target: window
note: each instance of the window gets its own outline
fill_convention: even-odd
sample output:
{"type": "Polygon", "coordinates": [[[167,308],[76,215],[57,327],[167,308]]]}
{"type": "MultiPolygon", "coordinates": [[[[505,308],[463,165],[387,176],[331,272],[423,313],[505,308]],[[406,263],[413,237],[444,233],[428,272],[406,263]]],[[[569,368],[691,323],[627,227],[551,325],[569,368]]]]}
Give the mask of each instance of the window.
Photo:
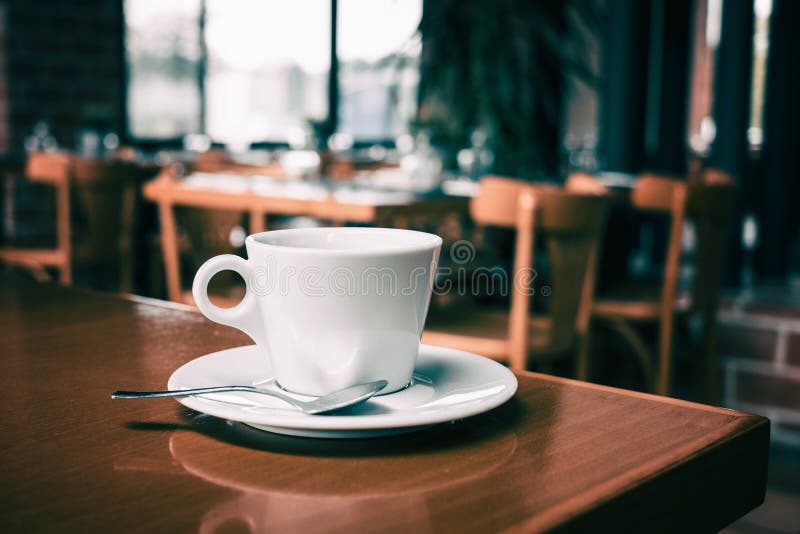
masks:
{"type": "Polygon", "coordinates": [[[198,22],[200,10],[200,0],[137,0],[125,2],[126,32],[126,45],[128,60],[128,84],[127,97],[128,128],[131,136],[141,138],[169,138],[200,130],[201,104],[199,83],[200,63],[200,35],[198,22]]]}
{"type": "MultiPolygon", "coordinates": [[[[695,54],[691,85],[691,94],[689,124],[689,143],[696,154],[707,155],[716,135],[716,125],[712,114],[714,90],[714,71],[716,60],[716,53],[720,42],[722,18],[723,0],[706,0],[697,3],[695,37],[695,54]]],[[[763,136],[762,127],[767,59],[769,47],[769,29],[772,6],[772,0],[755,0],[753,4],[754,12],[753,45],[752,66],[750,123],[747,135],[751,150],[760,150],[763,136]]]]}
{"type": "Polygon", "coordinates": [[[168,139],[199,132],[208,134],[213,141],[241,147],[253,142],[285,142],[291,134],[311,123],[325,124],[358,140],[386,140],[405,132],[415,113],[420,44],[416,31],[421,16],[422,0],[239,0],[232,2],[224,0],[126,0],[129,134],[134,138],[168,139]],[[328,91],[333,76],[337,76],[338,91],[328,91]],[[332,43],[333,25],[337,24],[337,43],[332,43]],[[338,69],[331,69],[331,57],[336,54],[338,69]]]}
{"type": "Polygon", "coordinates": [[[284,138],[289,129],[309,120],[324,121],[328,113],[327,92],[330,62],[331,26],[331,3],[318,0],[239,0],[233,4],[227,0],[207,0],[207,18],[205,34],[208,62],[206,81],[207,132],[215,141],[240,143],[284,138]]]}
{"type": "Polygon", "coordinates": [[[377,139],[394,138],[405,131],[416,110],[416,94],[419,76],[418,64],[421,42],[415,33],[421,17],[422,1],[396,0],[340,0],[338,5],[339,13],[337,53],[339,61],[339,131],[349,134],[358,139],[377,139]]]}

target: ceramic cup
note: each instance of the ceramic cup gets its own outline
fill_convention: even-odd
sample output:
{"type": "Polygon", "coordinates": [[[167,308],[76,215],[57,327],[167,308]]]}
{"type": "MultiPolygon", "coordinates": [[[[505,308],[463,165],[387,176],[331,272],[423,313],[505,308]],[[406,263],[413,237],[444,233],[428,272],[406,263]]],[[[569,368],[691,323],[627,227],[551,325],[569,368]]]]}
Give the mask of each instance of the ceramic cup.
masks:
{"type": "Polygon", "coordinates": [[[428,307],[442,239],[435,235],[408,230],[373,228],[311,228],[271,231],[252,235],[246,238],[247,260],[235,255],[223,255],[212,258],[201,266],[194,279],[193,297],[201,312],[212,321],[240,329],[252,338],[270,361],[279,385],[288,391],[317,396],[357,384],[382,379],[389,381],[384,394],[404,388],[411,380],[428,307]],[[233,308],[220,308],[210,302],[207,293],[208,280],[222,270],[234,270],[245,280],[247,289],[243,300],[233,308]]]}

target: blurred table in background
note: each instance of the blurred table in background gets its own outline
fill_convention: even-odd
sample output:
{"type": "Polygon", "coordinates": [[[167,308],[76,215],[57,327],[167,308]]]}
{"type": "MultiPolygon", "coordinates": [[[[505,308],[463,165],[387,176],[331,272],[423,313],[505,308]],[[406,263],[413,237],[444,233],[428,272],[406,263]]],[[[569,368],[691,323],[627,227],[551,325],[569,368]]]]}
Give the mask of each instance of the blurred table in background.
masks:
{"type": "Polygon", "coordinates": [[[143,189],[144,197],[158,204],[162,243],[169,300],[182,302],[178,242],[178,232],[173,207],[180,206],[247,213],[249,217],[249,233],[257,233],[266,230],[266,215],[307,216],[336,224],[353,223],[392,227],[406,227],[410,218],[443,217],[449,214],[467,214],[469,207],[469,197],[445,194],[440,188],[426,193],[376,188],[362,181],[358,183],[326,180],[284,180],[261,176],[219,173],[194,173],[184,178],[176,178],[166,169],[158,178],[146,184],[143,189]]]}

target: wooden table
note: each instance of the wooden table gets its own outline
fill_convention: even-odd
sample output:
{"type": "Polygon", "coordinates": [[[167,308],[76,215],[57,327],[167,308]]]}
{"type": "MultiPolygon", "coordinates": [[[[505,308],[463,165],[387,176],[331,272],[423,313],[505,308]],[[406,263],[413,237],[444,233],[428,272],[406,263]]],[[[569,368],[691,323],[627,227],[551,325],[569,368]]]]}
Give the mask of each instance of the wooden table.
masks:
{"type": "MultiPolygon", "coordinates": [[[[167,170],[157,178],[144,186],[143,193],[146,198],[158,204],[161,229],[161,240],[166,272],[168,298],[176,303],[181,301],[181,287],[177,231],[173,206],[185,206],[199,208],[237,211],[249,214],[250,233],[265,231],[265,215],[309,216],[338,223],[350,222],[388,226],[400,224],[409,217],[450,213],[467,213],[470,199],[464,197],[445,195],[415,195],[399,200],[377,194],[373,201],[366,195],[358,199],[337,196],[331,188],[330,193],[290,196],[280,187],[270,187],[265,193],[244,183],[242,188],[226,188],[192,184],[189,180],[174,179],[167,170]]],[[[246,177],[230,176],[231,180],[246,180],[246,177]]],[[[287,188],[293,185],[287,182],[287,188]]]]}
{"type": "Polygon", "coordinates": [[[1,425],[0,509],[4,531],[130,531],[157,532],[270,530],[280,532],[368,531],[459,532],[562,530],[659,532],[716,531],[757,506],[764,498],[769,432],[768,420],[763,417],[530,373],[519,373],[519,392],[508,404],[483,415],[404,436],[366,440],[317,440],[273,435],[192,412],[172,400],[112,401],[108,394],[116,388],[159,388],[176,367],[204,353],[249,343],[242,333],[211,323],[185,306],[91,293],[0,276],[0,369],[4,385],[1,425]]]}

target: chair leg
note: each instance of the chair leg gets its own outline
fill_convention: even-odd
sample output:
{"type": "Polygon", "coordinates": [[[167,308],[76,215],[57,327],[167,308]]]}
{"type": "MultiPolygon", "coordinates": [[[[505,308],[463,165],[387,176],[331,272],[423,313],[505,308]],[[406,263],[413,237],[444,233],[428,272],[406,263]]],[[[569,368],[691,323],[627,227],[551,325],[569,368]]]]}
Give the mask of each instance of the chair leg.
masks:
{"type": "Polygon", "coordinates": [[[63,285],[72,285],[72,269],[71,262],[68,258],[62,265],[58,267],[58,275],[59,283],[63,285]]]}
{"type": "Polygon", "coordinates": [[[121,237],[119,241],[120,255],[120,262],[119,267],[120,271],[119,290],[123,293],[133,293],[133,242],[134,238],[133,235],[136,213],[136,190],[130,185],[126,185],[123,191],[122,198],[122,212],[120,230],[121,237]]]}
{"type": "Polygon", "coordinates": [[[670,388],[672,347],[673,337],[673,326],[674,316],[670,314],[662,320],[659,343],[659,367],[655,391],[659,395],[668,396],[670,388]]]}
{"type": "Polygon", "coordinates": [[[56,186],[57,236],[58,248],[62,256],[59,268],[59,282],[63,285],[71,285],[73,280],[72,265],[71,218],[70,193],[70,186],[69,182],[63,182],[56,186]]]}
{"type": "Polygon", "coordinates": [[[265,221],[266,215],[263,211],[257,210],[252,210],[250,213],[249,225],[250,227],[250,233],[253,234],[263,232],[266,230],[266,226],[265,221]]]}
{"type": "MultiPolygon", "coordinates": [[[[17,260],[9,265],[10,266],[15,264],[27,270],[35,281],[42,283],[47,282],[51,282],[52,278],[43,265],[35,261],[21,260],[17,260]]],[[[66,283],[60,280],[62,284],[66,283]]],[[[58,272],[61,274],[62,270],[58,272]]]]}
{"type": "Polygon", "coordinates": [[[509,357],[509,367],[515,371],[522,371],[526,370],[527,366],[528,353],[524,345],[517,343],[512,345],[509,357]]]}
{"type": "Polygon", "coordinates": [[[586,334],[578,335],[578,342],[576,368],[576,379],[583,381],[588,381],[590,374],[590,350],[591,328],[586,334]]]}
{"type": "Polygon", "coordinates": [[[716,405],[720,403],[721,392],[720,391],[720,375],[718,367],[716,337],[717,339],[717,332],[716,313],[712,311],[704,317],[702,345],[704,360],[705,388],[705,402],[709,404],[716,405]]]}
{"type": "Polygon", "coordinates": [[[174,302],[181,302],[181,287],[177,230],[172,204],[163,201],[159,203],[159,210],[161,229],[161,242],[166,274],[167,291],[169,299],[174,302]]]}
{"type": "Polygon", "coordinates": [[[647,389],[652,391],[655,387],[654,380],[654,375],[650,352],[646,345],[638,334],[631,326],[628,322],[621,318],[609,319],[611,325],[625,340],[633,350],[642,368],[646,384],[647,389]]]}

